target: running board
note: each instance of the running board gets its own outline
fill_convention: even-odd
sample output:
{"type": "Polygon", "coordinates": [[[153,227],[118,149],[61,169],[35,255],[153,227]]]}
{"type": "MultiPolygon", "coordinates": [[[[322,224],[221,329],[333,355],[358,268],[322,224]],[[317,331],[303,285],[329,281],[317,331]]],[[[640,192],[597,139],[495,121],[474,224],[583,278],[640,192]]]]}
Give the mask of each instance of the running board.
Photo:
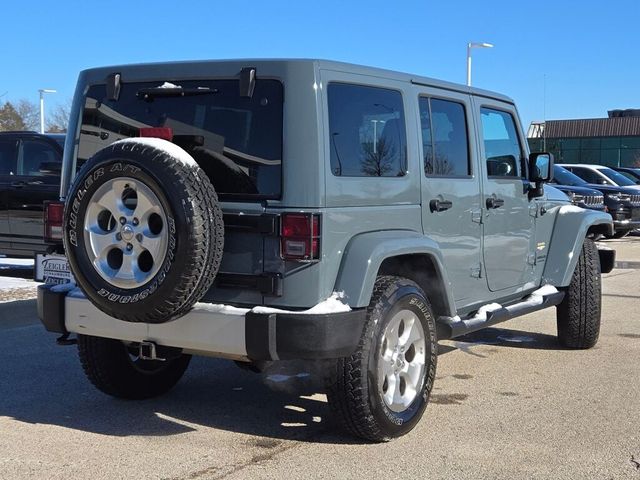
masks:
{"type": "Polygon", "coordinates": [[[542,303],[534,303],[530,300],[517,303],[487,313],[485,318],[472,317],[465,319],[460,319],[457,317],[439,317],[437,324],[438,339],[450,339],[471,333],[517,317],[521,316],[556,305],[562,302],[565,293],[561,291],[542,297],[542,303]]]}

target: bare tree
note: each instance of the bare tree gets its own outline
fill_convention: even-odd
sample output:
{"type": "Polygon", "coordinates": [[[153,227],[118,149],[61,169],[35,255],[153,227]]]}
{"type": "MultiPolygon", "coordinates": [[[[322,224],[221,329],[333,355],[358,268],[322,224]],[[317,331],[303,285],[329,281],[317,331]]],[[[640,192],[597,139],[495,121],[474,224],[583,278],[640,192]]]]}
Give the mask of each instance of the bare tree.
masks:
{"type": "Polygon", "coordinates": [[[63,104],[58,104],[54,110],[49,114],[49,119],[47,123],[47,131],[51,133],[66,133],[68,126],[71,107],[71,101],[70,99],[63,104]]]}
{"type": "Polygon", "coordinates": [[[430,152],[425,156],[425,170],[426,174],[431,175],[438,175],[443,176],[452,175],[454,172],[454,166],[450,163],[447,155],[437,151],[435,153],[435,160],[432,156],[430,152]]]}
{"type": "Polygon", "coordinates": [[[15,105],[15,109],[23,121],[25,130],[38,130],[39,126],[39,108],[37,104],[24,99],[20,99],[15,105]]]}
{"type": "Polygon", "coordinates": [[[373,142],[367,142],[362,144],[364,152],[364,158],[361,162],[361,171],[368,176],[383,176],[393,169],[393,165],[397,154],[396,149],[392,143],[388,143],[386,139],[383,137],[376,141],[375,148],[373,142]]]}

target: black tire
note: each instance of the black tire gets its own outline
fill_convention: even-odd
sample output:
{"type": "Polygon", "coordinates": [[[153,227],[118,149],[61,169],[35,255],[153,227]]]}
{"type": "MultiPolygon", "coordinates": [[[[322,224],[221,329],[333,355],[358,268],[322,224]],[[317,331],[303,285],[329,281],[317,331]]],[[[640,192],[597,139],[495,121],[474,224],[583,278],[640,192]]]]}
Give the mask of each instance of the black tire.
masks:
{"type": "Polygon", "coordinates": [[[327,394],[331,410],[338,423],[353,435],[376,442],[386,441],[405,434],[415,427],[426,408],[435,377],[437,360],[437,343],[435,322],[430,304],[421,288],[412,281],[397,276],[381,276],[376,281],[371,301],[367,310],[367,321],[357,350],[350,357],[338,359],[335,364],[335,371],[330,372],[327,378],[327,394]],[[377,360],[382,357],[382,351],[384,342],[383,333],[396,314],[403,310],[410,310],[420,322],[424,336],[424,364],[413,401],[402,411],[393,411],[385,402],[383,396],[385,392],[378,387],[380,378],[377,360]]]}
{"type": "MultiPolygon", "coordinates": [[[[126,321],[137,322],[162,323],[186,313],[207,291],[215,279],[223,254],[224,229],[221,211],[215,191],[208,178],[195,162],[183,161],[180,157],[188,154],[175,145],[160,139],[127,139],[113,144],[100,151],[85,163],[70,190],[64,216],[64,239],[66,254],[77,282],[92,303],[110,316],[126,321]],[[128,286],[114,284],[100,274],[88,252],[84,229],[85,218],[93,196],[105,183],[127,178],[144,186],[155,195],[166,218],[167,245],[157,271],[140,285],[128,286]]],[[[116,224],[113,231],[121,227],[116,224]]]]}
{"type": "Polygon", "coordinates": [[[599,335],[601,319],[601,276],[599,254],[594,242],[586,237],[569,286],[565,290],[565,296],[562,302],[557,306],[557,323],[558,339],[563,346],[574,349],[585,349],[593,347],[597,342],[599,335]]]}
{"type": "Polygon", "coordinates": [[[119,340],[82,335],[78,335],[78,351],[82,366],[86,375],[93,385],[104,393],[118,398],[129,399],[144,399],[154,397],[167,392],[181,379],[189,364],[191,355],[182,354],[173,358],[169,358],[164,361],[133,359],[126,345],[119,340]]]}

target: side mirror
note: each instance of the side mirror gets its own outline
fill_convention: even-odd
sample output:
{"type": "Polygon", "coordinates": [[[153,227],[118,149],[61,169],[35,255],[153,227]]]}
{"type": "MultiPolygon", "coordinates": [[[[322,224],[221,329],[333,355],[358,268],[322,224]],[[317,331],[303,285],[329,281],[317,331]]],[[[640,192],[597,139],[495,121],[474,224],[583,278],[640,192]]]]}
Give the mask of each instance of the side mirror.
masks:
{"type": "Polygon", "coordinates": [[[543,153],[531,153],[529,159],[529,181],[537,184],[553,181],[553,173],[554,159],[552,153],[541,152],[543,153]]]}

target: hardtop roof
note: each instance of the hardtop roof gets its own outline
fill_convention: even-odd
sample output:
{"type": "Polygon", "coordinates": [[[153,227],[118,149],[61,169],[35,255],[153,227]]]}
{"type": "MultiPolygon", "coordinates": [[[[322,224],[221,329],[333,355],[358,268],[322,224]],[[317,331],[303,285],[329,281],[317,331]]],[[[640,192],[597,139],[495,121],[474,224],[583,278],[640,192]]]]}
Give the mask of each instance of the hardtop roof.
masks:
{"type": "MultiPolygon", "coordinates": [[[[156,67],[164,65],[171,67],[196,67],[200,65],[229,63],[238,64],[246,64],[246,66],[255,66],[267,64],[284,63],[309,64],[319,69],[339,71],[385,78],[439,88],[469,94],[487,97],[513,104],[513,100],[508,96],[495,92],[437,79],[408,73],[350,63],[320,59],[289,58],[273,59],[249,58],[245,59],[229,59],[159,62],[132,64],[115,65],[85,69],[82,74],[102,74],[106,75],[115,71],[123,73],[137,71],[146,67],[156,67]]],[[[258,77],[261,72],[257,71],[258,77]]]]}

